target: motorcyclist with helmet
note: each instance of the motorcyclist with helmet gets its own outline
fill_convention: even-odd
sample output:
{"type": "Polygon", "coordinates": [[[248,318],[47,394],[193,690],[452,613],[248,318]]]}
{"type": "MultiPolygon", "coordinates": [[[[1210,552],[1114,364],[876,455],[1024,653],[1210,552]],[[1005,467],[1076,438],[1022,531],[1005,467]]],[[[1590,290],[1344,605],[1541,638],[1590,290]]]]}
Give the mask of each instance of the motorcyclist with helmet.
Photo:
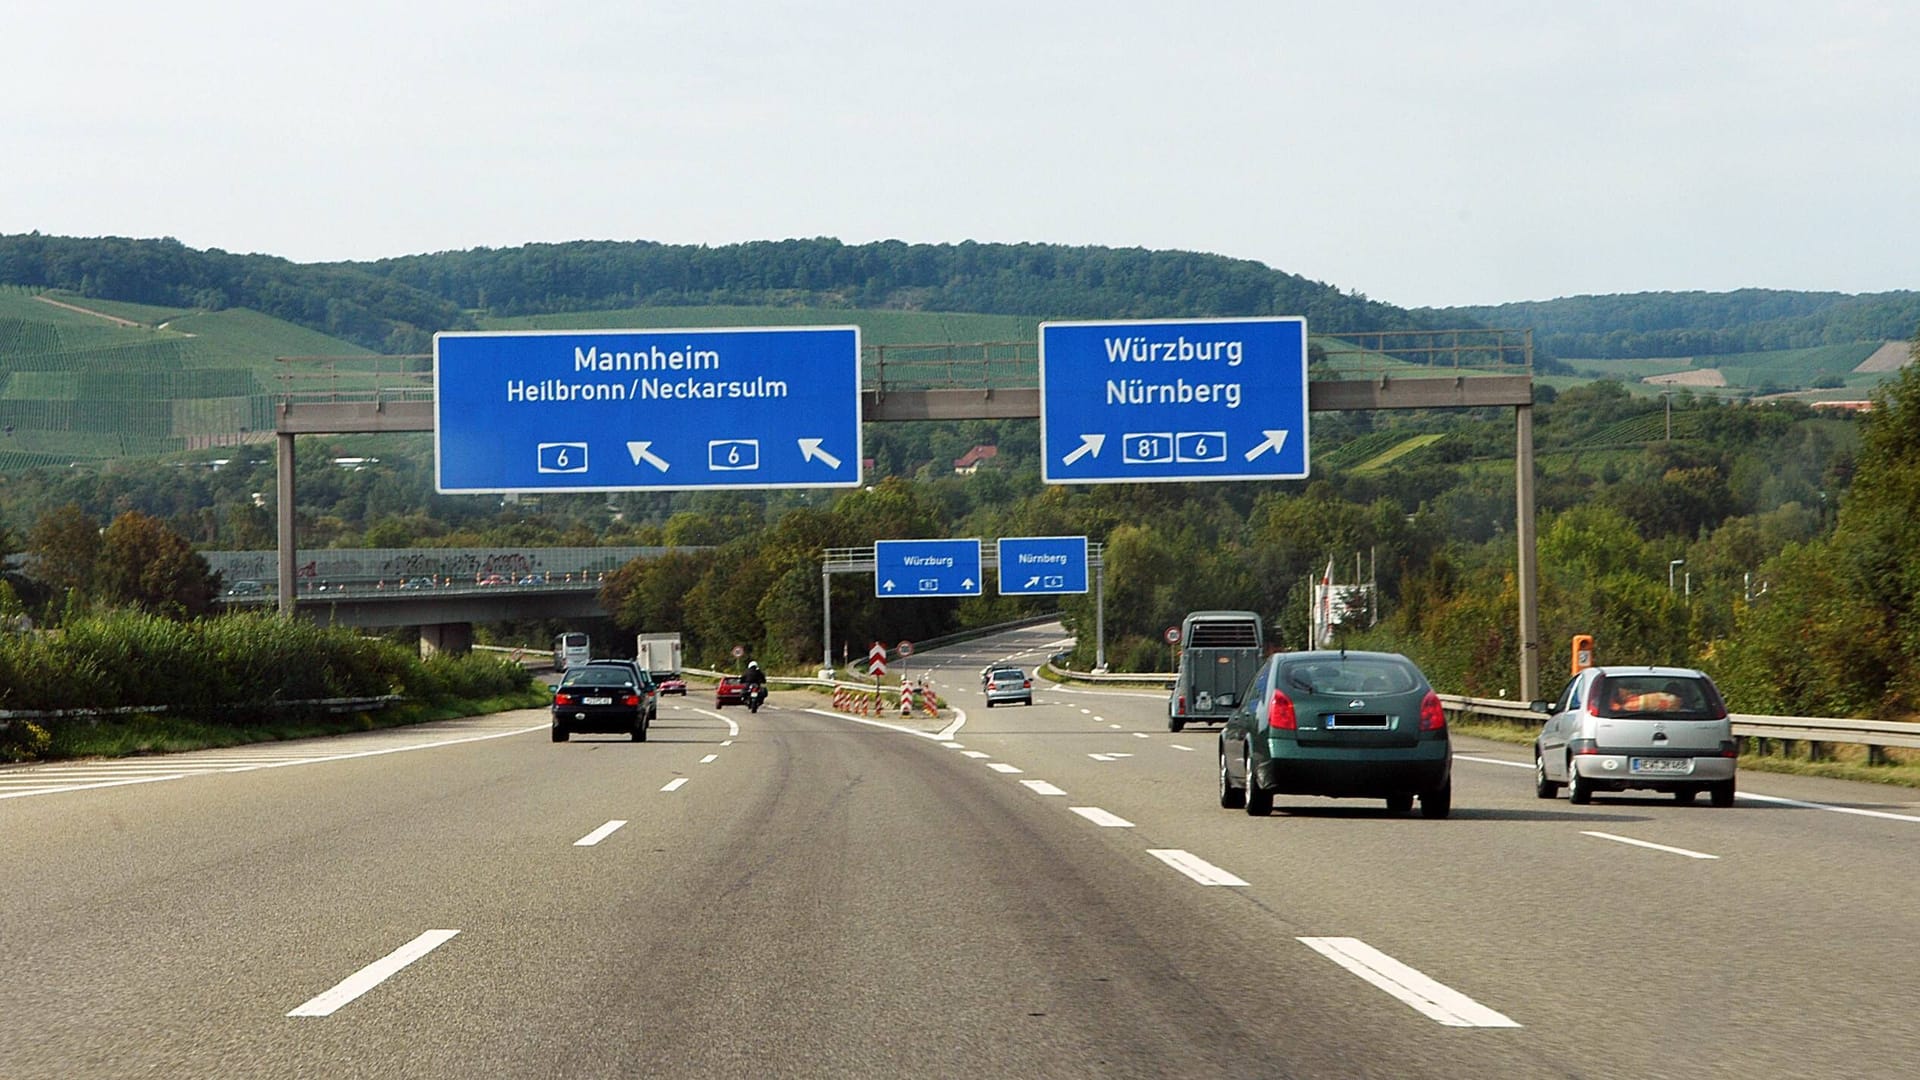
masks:
{"type": "Polygon", "coordinates": [[[751,711],[757,711],[758,706],[765,698],[767,691],[767,682],[765,673],[756,661],[750,661],[742,678],[747,702],[751,711]]]}

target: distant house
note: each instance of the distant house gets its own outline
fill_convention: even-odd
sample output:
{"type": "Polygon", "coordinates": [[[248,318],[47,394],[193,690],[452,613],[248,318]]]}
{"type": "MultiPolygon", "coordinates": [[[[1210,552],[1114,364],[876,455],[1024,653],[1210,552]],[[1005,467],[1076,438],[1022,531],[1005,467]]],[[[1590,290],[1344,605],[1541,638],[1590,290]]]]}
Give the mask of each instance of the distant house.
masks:
{"type": "Polygon", "coordinates": [[[987,445],[977,445],[961,457],[954,461],[954,473],[962,475],[973,475],[981,464],[997,456],[997,446],[987,445]]]}

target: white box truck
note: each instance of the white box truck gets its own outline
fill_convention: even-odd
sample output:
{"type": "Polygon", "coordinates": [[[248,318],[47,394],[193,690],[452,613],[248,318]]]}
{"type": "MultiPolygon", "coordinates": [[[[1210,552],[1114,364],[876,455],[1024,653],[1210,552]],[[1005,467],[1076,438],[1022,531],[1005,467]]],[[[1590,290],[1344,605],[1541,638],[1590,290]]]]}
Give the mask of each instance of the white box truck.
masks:
{"type": "Polygon", "coordinates": [[[681,676],[682,660],[682,641],[679,633],[639,634],[636,644],[636,659],[639,666],[648,671],[655,683],[659,685],[662,693],[686,693],[685,683],[681,676]]]}

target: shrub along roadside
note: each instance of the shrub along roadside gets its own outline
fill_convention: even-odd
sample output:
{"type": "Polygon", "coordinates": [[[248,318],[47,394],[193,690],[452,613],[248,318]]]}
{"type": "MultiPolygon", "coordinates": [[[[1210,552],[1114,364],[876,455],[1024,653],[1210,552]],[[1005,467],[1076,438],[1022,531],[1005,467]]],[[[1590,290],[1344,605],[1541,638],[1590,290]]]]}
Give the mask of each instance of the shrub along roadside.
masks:
{"type": "Polygon", "coordinates": [[[494,656],[436,656],[423,661],[402,645],[258,612],[181,623],[127,611],[71,621],[64,632],[0,637],[0,710],[55,710],[163,707],[165,712],[114,717],[16,720],[0,731],[0,760],[182,749],[364,729],[545,703],[546,698],[523,668],[494,656]],[[378,712],[334,716],[289,706],[290,702],[331,698],[373,698],[399,694],[403,702],[378,712]]]}

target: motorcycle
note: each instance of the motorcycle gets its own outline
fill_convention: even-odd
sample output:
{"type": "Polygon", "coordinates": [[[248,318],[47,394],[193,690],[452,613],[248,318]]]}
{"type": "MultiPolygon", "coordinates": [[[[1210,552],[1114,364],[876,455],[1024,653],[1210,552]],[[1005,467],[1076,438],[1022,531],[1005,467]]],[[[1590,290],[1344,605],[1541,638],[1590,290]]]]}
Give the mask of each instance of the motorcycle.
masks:
{"type": "Polygon", "coordinates": [[[754,684],[746,687],[744,695],[745,703],[749,709],[750,713],[756,713],[766,696],[767,692],[766,687],[762,684],[754,684]]]}

